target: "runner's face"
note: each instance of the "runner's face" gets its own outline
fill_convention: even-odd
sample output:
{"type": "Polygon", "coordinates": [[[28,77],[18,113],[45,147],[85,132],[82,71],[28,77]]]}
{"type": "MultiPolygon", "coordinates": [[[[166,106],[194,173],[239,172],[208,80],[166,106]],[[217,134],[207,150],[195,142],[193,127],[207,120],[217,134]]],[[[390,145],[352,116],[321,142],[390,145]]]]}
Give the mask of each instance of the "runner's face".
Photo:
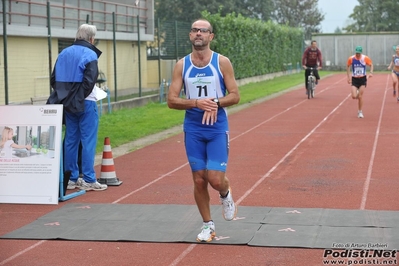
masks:
{"type": "Polygon", "coordinates": [[[206,21],[197,21],[192,24],[191,30],[189,35],[190,39],[191,42],[195,50],[203,50],[208,47],[208,46],[214,35],[215,34],[211,33],[211,29],[210,24],[206,21]],[[208,31],[204,32],[203,32],[199,29],[208,29],[208,31]]]}
{"type": "Polygon", "coordinates": [[[316,49],[317,47],[317,42],[313,42],[311,45],[312,49],[316,49]]]}

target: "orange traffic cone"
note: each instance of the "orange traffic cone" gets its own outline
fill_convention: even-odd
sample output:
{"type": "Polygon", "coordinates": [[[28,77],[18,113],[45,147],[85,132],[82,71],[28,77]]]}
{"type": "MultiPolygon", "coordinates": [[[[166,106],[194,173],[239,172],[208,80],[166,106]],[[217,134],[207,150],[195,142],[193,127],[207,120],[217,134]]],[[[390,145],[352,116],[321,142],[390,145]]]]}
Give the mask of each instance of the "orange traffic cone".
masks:
{"type": "Polygon", "coordinates": [[[98,180],[99,183],[108,185],[109,186],[117,186],[121,184],[122,182],[116,176],[116,175],[113,158],[110,144],[110,140],[107,136],[104,141],[104,145],[102,162],[101,169],[100,177],[98,180]]]}

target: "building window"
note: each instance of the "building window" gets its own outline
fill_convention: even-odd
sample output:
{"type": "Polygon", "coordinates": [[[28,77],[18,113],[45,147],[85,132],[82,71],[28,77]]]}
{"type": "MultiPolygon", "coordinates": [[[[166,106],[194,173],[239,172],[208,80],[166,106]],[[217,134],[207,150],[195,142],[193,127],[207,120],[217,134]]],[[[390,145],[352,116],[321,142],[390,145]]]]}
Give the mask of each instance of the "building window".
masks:
{"type": "Polygon", "coordinates": [[[70,46],[74,43],[74,39],[59,39],[58,42],[58,53],[61,53],[62,50],[70,46]]]}

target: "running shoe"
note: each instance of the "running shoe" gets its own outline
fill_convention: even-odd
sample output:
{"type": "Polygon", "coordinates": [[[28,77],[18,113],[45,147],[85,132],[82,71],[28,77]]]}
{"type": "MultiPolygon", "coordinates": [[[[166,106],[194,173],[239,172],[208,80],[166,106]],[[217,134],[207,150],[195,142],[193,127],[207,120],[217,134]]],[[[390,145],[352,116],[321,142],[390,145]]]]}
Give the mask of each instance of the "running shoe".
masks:
{"type": "Polygon", "coordinates": [[[363,111],[358,111],[358,118],[364,118],[364,116],[362,112],[363,111]]]}
{"type": "Polygon", "coordinates": [[[88,183],[83,180],[82,181],[77,187],[82,190],[90,191],[92,190],[97,191],[101,191],[107,189],[107,185],[103,184],[101,184],[98,182],[97,181],[92,183],[88,183]]]}
{"type": "Polygon", "coordinates": [[[70,190],[74,189],[80,186],[83,180],[82,178],[78,178],[78,180],[76,182],[69,180],[68,184],[67,189],[70,190]]]}
{"type": "Polygon", "coordinates": [[[230,188],[226,196],[224,197],[220,196],[220,200],[223,206],[223,212],[222,214],[225,220],[229,221],[234,219],[236,216],[237,211],[237,207],[234,202],[232,197],[231,188],[230,188]]]}
{"type": "Polygon", "coordinates": [[[210,242],[216,236],[215,229],[215,225],[213,221],[209,221],[211,222],[203,223],[201,230],[201,231],[197,236],[197,242],[210,242]]]}

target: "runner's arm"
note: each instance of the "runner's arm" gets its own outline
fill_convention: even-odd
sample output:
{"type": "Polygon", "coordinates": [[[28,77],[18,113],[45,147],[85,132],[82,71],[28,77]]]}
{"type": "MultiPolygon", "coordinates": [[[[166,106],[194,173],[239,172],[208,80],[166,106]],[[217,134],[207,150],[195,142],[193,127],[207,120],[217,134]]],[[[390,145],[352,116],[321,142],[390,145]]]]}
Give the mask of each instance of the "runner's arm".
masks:
{"type": "Polygon", "coordinates": [[[307,59],[308,49],[310,48],[306,48],[302,56],[302,66],[305,70],[306,68],[307,59]]]}
{"type": "Polygon", "coordinates": [[[351,77],[350,73],[352,61],[352,57],[350,57],[347,62],[347,81],[350,85],[351,83],[351,77]]]}
{"type": "Polygon", "coordinates": [[[394,57],[395,57],[393,54],[392,59],[388,67],[388,69],[389,71],[391,67],[392,67],[394,63],[394,57]]]}
{"type": "Polygon", "coordinates": [[[223,107],[227,107],[238,103],[240,99],[240,96],[237,83],[235,78],[233,66],[228,58],[224,56],[220,56],[220,68],[223,75],[224,82],[228,93],[225,97],[221,98],[219,98],[220,106],[223,107]]]}
{"type": "Polygon", "coordinates": [[[371,58],[367,57],[367,61],[366,62],[370,67],[369,77],[371,77],[373,74],[373,67],[374,69],[373,64],[371,58]]]}

